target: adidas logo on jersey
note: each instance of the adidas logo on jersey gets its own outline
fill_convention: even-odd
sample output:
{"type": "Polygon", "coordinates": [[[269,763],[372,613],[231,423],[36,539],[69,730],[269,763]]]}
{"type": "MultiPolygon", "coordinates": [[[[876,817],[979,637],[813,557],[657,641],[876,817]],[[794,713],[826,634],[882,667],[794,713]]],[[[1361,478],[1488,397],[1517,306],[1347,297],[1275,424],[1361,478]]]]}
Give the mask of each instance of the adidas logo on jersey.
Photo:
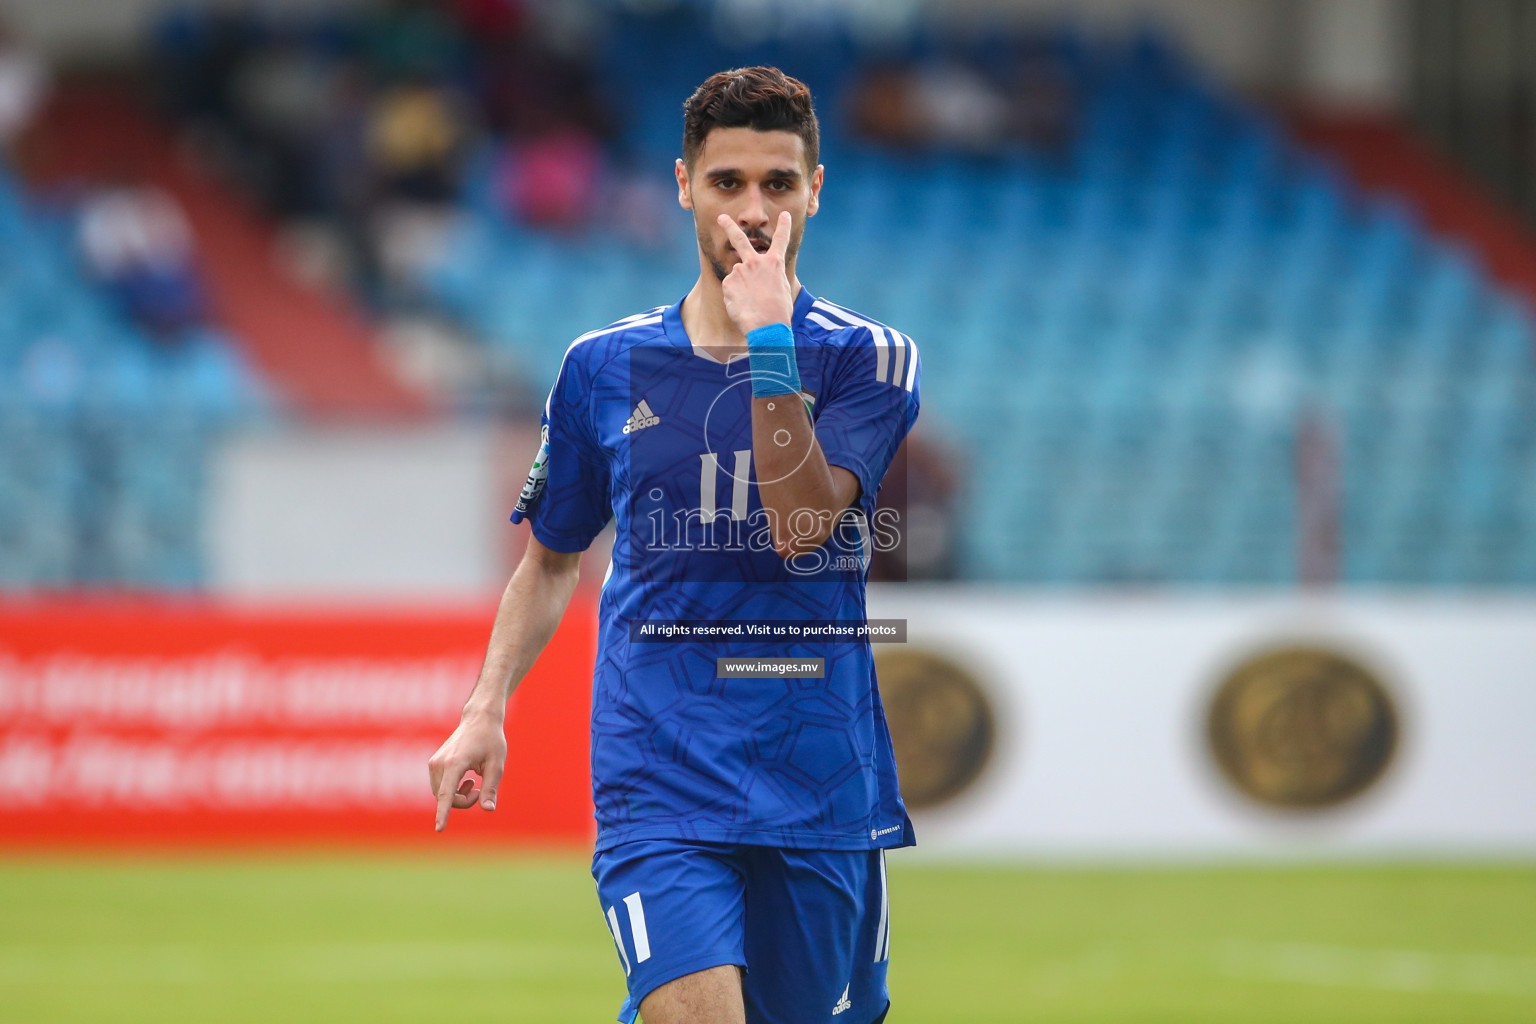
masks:
{"type": "Polygon", "coordinates": [[[852,1008],[852,1005],[849,999],[849,993],[850,985],[845,987],[844,992],[832,1010],[832,1015],[838,1015],[852,1008]]]}
{"type": "Polygon", "coordinates": [[[630,434],[645,428],[659,424],[660,420],[654,413],[645,400],[642,398],[623,427],[623,434],[630,434]]]}

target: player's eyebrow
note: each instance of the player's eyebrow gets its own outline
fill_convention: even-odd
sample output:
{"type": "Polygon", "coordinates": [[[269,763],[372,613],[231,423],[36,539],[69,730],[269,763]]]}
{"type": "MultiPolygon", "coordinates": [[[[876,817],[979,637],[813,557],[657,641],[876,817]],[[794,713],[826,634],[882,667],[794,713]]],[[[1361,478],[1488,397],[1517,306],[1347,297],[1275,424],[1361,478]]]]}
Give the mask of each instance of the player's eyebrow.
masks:
{"type": "MultiPolygon", "coordinates": [[[[764,178],[770,180],[786,180],[799,181],[803,174],[797,169],[773,168],[764,173],[764,178]]],[[[734,168],[724,168],[707,171],[705,177],[710,182],[730,178],[740,178],[744,176],[741,170],[734,168]]]]}

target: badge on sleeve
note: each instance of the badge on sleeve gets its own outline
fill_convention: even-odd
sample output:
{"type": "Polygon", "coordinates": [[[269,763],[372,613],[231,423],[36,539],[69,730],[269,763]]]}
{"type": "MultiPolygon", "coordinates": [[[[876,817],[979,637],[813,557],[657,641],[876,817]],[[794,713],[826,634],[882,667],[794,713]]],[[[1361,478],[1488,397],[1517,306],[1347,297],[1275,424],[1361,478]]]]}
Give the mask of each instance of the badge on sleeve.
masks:
{"type": "Polygon", "coordinates": [[[530,510],[544,489],[548,477],[549,443],[549,429],[546,423],[541,430],[541,441],[539,449],[524,485],[514,511],[514,521],[520,521],[530,510]]]}

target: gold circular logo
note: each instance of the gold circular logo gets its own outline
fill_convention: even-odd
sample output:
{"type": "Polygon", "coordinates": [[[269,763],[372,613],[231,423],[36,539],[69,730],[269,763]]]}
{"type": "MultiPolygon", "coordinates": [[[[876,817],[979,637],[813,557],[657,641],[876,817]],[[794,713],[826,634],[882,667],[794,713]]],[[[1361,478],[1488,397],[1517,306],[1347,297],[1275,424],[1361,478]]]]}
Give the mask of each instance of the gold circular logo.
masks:
{"type": "Polygon", "coordinates": [[[1314,809],[1335,806],[1365,791],[1383,775],[1396,747],[1399,730],[1398,717],[1386,689],[1374,674],[1355,661],[1336,652],[1320,648],[1300,646],[1266,651],[1239,664],[1222,682],[1211,705],[1207,725],[1211,751],[1223,774],[1237,789],[1258,802],[1279,808],[1314,809]]]}
{"type": "Polygon", "coordinates": [[[993,712],[982,688],[966,670],[944,656],[928,651],[906,649],[876,653],[877,677],[893,744],[903,799],[909,809],[925,809],[944,803],[963,791],[978,777],[992,753],[995,734],[993,712]]]}

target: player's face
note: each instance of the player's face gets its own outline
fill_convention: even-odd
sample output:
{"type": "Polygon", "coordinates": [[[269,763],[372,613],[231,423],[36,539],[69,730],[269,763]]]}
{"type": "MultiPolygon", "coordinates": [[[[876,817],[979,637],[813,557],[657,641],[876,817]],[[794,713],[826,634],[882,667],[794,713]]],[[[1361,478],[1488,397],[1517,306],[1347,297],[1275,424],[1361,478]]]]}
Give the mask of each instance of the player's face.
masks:
{"type": "Polygon", "coordinates": [[[780,212],[788,209],[793,219],[792,235],[786,254],[786,265],[794,266],[807,218],[817,212],[823,168],[808,169],[803,140],[793,131],[758,131],[748,128],[716,128],[708,134],[691,171],[678,159],[676,167],[680,205],[693,212],[701,254],[721,281],[740,260],[717,218],[728,213],[760,252],[768,249],[780,212]]]}

